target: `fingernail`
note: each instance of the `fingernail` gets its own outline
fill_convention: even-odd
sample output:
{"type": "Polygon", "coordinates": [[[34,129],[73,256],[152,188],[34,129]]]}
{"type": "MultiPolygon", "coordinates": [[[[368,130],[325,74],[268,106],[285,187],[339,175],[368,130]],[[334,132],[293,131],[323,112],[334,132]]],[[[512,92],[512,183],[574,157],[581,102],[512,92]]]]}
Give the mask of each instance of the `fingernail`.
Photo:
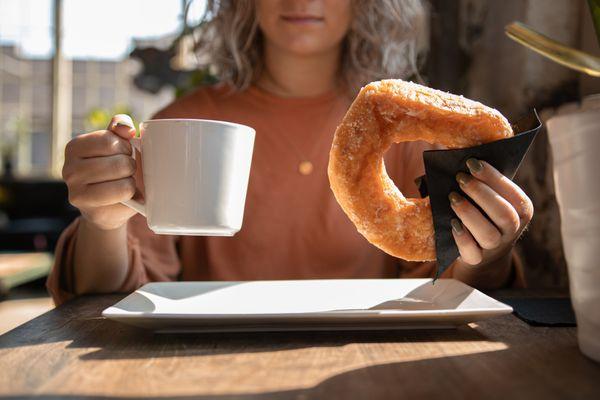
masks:
{"type": "Polygon", "coordinates": [[[461,223],[458,219],[454,218],[452,218],[450,222],[451,224],[452,230],[458,235],[462,234],[464,231],[464,229],[461,223]]]}
{"type": "Polygon", "coordinates": [[[471,158],[466,161],[467,168],[468,167],[471,172],[476,173],[480,172],[483,168],[483,164],[480,160],[473,158],[471,158]]]}
{"type": "Polygon", "coordinates": [[[132,120],[130,116],[125,114],[119,114],[115,116],[116,118],[115,126],[126,126],[132,129],[134,128],[134,125],[132,120]]]}
{"type": "Polygon", "coordinates": [[[449,198],[450,202],[454,205],[456,205],[462,202],[463,200],[462,196],[456,192],[455,193],[454,191],[449,194],[449,198]]]}
{"type": "Polygon", "coordinates": [[[471,180],[471,176],[461,172],[459,172],[456,176],[456,178],[457,182],[461,185],[465,185],[471,180]]]}
{"type": "Polygon", "coordinates": [[[125,126],[129,128],[133,128],[133,126],[128,123],[120,121],[119,121],[117,122],[116,122],[115,126],[125,126]]]}

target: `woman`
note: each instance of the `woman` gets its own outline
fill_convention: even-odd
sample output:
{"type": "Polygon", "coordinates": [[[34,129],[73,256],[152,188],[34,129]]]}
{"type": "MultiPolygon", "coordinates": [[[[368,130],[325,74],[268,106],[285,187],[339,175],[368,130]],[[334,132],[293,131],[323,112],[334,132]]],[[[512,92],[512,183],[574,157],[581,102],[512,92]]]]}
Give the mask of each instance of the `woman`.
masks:
{"type": "MultiPolygon", "coordinates": [[[[67,145],[63,174],[67,184],[71,203],[80,209],[82,216],[64,232],[57,248],[57,259],[47,285],[58,303],[78,293],[130,291],[149,281],[181,280],[226,280],[335,278],[431,277],[435,263],[410,263],[390,257],[368,243],[345,216],[329,190],[326,169],[332,134],[361,85],[380,78],[405,77],[414,71],[415,42],[424,11],[418,0],[383,0],[370,2],[343,0],[246,0],[242,1],[208,1],[208,13],[213,18],[205,24],[199,48],[209,56],[222,84],[198,89],[161,110],[154,118],[202,118],[232,121],[252,126],[257,132],[243,228],[235,237],[172,237],[152,234],[143,218],[119,203],[134,196],[141,169],[135,165],[128,140],[136,131],[127,115],[116,115],[107,129],[78,136],[67,145]]],[[[512,271],[511,248],[532,215],[531,202],[521,189],[486,163],[471,159],[468,164],[471,174],[458,177],[470,199],[452,196],[452,205],[459,219],[453,221],[454,234],[461,256],[444,274],[479,287],[498,287],[509,283],[512,271]],[[488,218],[472,204],[477,203],[488,218]]],[[[386,155],[387,170],[402,192],[412,197],[418,196],[413,180],[423,172],[422,151],[429,146],[422,143],[405,143],[394,146],[386,155]]]]}

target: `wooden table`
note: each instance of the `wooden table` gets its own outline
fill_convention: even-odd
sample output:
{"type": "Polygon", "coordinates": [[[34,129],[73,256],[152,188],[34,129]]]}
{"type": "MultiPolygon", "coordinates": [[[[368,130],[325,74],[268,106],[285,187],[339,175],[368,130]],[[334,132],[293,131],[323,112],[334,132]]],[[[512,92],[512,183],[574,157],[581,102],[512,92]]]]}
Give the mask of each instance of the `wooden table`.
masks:
{"type": "Polygon", "coordinates": [[[53,254],[46,252],[30,252],[28,253],[0,253],[0,295],[4,295],[12,288],[18,285],[46,276],[50,270],[53,262],[53,254]]]}
{"type": "Polygon", "coordinates": [[[101,310],[123,297],[112,295],[80,298],[45,314],[0,337],[0,397],[80,398],[90,396],[104,399],[121,397],[132,398],[269,399],[436,399],[600,399],[600,365],[582,356],[577,347],[575,328],[533,328],[511,315],[451,330],[431,331],[346,332],[158,335],[99,318],[101,310]]]}
{"type": "Polygon", "coordinates": [[[0,297],[0,335],[1,335],[30,320],[54,308],[54,303],[42,286],[40,282],[34,284],[22,285],[14,288],[5,296],[0,297]]]}

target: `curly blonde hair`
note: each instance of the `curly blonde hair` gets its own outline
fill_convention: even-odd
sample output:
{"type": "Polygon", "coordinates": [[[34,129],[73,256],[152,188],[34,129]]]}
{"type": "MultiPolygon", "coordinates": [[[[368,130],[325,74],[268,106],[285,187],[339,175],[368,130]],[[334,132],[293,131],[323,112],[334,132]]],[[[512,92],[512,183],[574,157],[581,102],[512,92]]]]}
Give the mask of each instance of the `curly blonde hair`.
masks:
{"type": "MultiPolygon", "coordinates": [[[[420,48],[419,38],[423,30],[425,10],[421,0],[352,0],[353,20],[343,43],[341,66],[341,83],[345,84],[350,93],[354,93],[368,82],[386,78],[404,78],[414,74],[418,76],[417,59],[420,48]]],[[[258,77],[263,67],[262,50],[262,37],[255,14],[255,0],[207,0],[205,12],[201,22],[194,33],[196,39],[195,48],[201,65],[209,68],[221,82],[227,83],[237,90],[244,90],[258,77]]]]}

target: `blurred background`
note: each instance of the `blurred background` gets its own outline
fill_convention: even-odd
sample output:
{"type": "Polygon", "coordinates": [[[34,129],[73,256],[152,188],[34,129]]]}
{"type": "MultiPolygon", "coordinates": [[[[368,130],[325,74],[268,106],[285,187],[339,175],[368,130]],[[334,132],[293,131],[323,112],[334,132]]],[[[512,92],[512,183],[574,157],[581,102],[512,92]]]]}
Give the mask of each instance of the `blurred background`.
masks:
{"type": "MultiPolygon", "coordinates": [[[[75,135],[92,130],[105,128],[114,113],[129,113],[136,123],[146,119],[177,96],[200,85],[215,82],[208,71],[197,68],[202,55],[194,53],[194,34],[204,12],[204,0],[0,0],[0,297],[0,334],[53,306],[43,287],[43,280],[52,262],[52,252],[60,232],[78,213],[68,204],[66,188],[60,179],[64,146],[75,135]]],[[[514,21],[520,21],[561,42],[596,55],[600,54],[588,4],[585,0],[430,0],[428,26],[423,35],[424,56],[421,71],[422,79],[430,86],[464,95],[496,108],[513,121],[533,107],[546,119],[586,97],[600,92],[600,81],[555,64],[508,39],[504,33],[504,26],[514,21]]],[[[534,201],[536,213],[530,228],[517,247],[524,260],[527,282],[530,287],[567,288],[568,282],[560,235],[560,220],[554,194],[551,157],[544,130],[538,137],[516,178],[534,201]]]]}

